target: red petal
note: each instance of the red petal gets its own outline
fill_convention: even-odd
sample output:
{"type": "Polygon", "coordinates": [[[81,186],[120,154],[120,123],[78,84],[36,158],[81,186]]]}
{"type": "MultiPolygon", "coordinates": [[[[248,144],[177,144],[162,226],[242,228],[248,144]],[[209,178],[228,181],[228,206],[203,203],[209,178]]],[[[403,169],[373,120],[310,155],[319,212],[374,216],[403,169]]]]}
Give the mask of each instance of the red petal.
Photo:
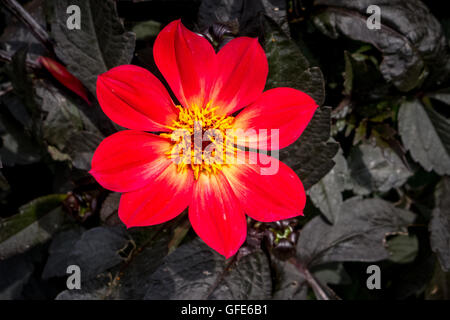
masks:
{"type": "Polygon", "coordinates": [[[91,164],[92,168],[90,172],[101,185],[107,189],[119,192],[128,192],[140,188],[159,175],[171,162],[164,152],[169,152],[171,144],[170,141],[153,134],[131,130],[125,130],[114,134],[103,140],[95,152],[91,164]]]}
{"type": "Polygon", "coordinates": [[[247,227],[244,213],[239,205],[239,203],[225,177],[220,173],[213,175],[201,174],[194,186],[192,203],[189,209],[189,218],[192,226],[195,231],[204,242],[212,248],[227,258],[235,254],[245,240],[247,227]]]}
{"type": "Polygon", "coordinates": [[[247,160],[245,164],[238,164],[224,168],[223,172],[230,184],[234,192],[246,214],[256,220],[264,222],[271,222],[291,218],[296,216],[303,215],[303,211],[306,201],[306,195],[301,181],[293,170],[283,163],[272,157],[265,155],[260,155],[257,159],[258,153],[246,153],[247,160]],[[249,158],[255,159],[254,164],[249,162],[249,158]]]}
{"type": "Polygon", "coordinates": [[[182,25],[180,20],[172,22],[159,33],[154,45],[154,54],[155,62],[181,104],[188,107],[194,104],[202,106],[209,101],[208,98],[212,82],[214,80],[216,65],[216,58],[214,50],[211,44],[204,38],[188,30],[182,25]]]}
{"type": "Polygon", "coordinates": [[[124,127],[137,130],[150,131],[168,131],[164,125],[171,125],[173,120],[177,118],[178,112],[167,91],[160,81],[146,69],[137,66],[129,65],[123,65],[114,68],[99,76],[97,80],[97,95],[100,105],[107,116],[116,123],[124,127]]]}
{"type": "Polygon", "coordinates": [[[78,95],[83,99],[90,105],[92,105],[87,96],[86,90],[81,82],[67,70],[64,66],[52,59],[47,57],[40,57],[38,60],[52,75],[54,77],[65,86],[72,91],[78,95]]]}
{"type": "Polygon", "coordinates": [[[253,147],[264,150],[274,150],[283,148],[289,145],[298,139],[312,118],[317,107],[318,107],[314,100],[307,94],[291,88],[275,88],[265,92],[252,104],[239,113],[235,120],[234,129],[250,130],[250,134],[246,136],[237,133],[237,143],[241,145],[253,147]],[[261,130],[267,132],[267,140],[260,135],[261,130]]]}
{"type": "Polygon", "coordinates": [[[255,101],[262,93],[265,85],[268,72],[268,63],[264,51],[256,38],[240,37],[229,42],[221,49],[217,55],[218,63],[218,73],[215,85],[212,91],[211,96],[214,106],[218,106],[221,111],[226,114],[230,114],[255,101]]]}
{"type": "Polygon", "coordinates": [[[157,177],[146,186],[138,190],[130,192],[124,193],[121,198],[119,208],[119,218],[129,227],[155,225],[165,222],[174,218],[184,210],[189,204],[192,198],[192,193],[193,175],[191,170],[186,170],[183,172],[177,172],[177,166],[172,163],[157,177]]]}

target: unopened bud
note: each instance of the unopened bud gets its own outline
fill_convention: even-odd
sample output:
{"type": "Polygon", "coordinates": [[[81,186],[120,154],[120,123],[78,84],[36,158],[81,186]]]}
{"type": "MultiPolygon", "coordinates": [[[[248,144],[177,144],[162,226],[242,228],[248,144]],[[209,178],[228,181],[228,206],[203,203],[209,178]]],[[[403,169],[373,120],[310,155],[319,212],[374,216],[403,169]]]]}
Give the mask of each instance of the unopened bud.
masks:
{"type": "Polygon", "coordinates": [[[66,87],[78,95],[90,105],[92,104],[88,99],[86,90],[82,83],[74,76],[62,65],[54,60],[50,58],[41,56],[38,60],[52,75],[55,78],[66,87]]]}

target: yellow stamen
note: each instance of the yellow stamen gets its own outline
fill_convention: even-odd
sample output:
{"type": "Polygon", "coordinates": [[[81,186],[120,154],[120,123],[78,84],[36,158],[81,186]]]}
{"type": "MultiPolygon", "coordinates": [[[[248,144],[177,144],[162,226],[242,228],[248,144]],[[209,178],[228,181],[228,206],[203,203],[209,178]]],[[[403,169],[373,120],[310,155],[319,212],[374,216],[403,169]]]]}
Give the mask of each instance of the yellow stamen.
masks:
{"type": "Polygon", "coordinates": [[[179,105],[176,106],[179,111],[178,119],[173,121],[171,125],[166,127],[173,132],[160,134],[162,136],[170,139],[174,142],[170,151],[166,153],[169,159],[176,161],[178,172],[183,172],[190,167],[192,169],[195,179],[199,178],[200,174],[204,173],[209,174],[215,174],[227,165],[227,157],[235,157],[237,149],[234,145],[232,140],[226,136],[226,131],[232,127],[235,118],[225,115],[218,115],[216,111],[218,107],[211,107],[211,101],[204,107],[200,107],[194,104],[189,108],[184,108],[179,105]],[[213,151],[208,153],[203,150],[203,139],[214,146],[206,148],[213,151]],[[201,140],[202,145],[198,145],[197,137],[201,140]],[[221,139],[217,140],[215,136],[217,133],[221,139]]]}

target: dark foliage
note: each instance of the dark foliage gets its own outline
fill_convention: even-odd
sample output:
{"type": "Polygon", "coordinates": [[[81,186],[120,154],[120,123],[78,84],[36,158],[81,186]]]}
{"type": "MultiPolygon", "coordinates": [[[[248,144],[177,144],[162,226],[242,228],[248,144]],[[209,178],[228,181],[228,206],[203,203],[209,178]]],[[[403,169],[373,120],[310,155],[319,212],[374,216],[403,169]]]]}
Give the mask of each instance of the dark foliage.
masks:
{"type": "Polygon", "coordinates": [[[17,18],[8,0],[0,5],[0,80],[0,299],[414,299],[448,299],[450,263],[450,18],[443,1],[397,0],[225,0],[149,1],[45,0],[18,1],[32,17],[34,25],[17,18]],[[299,175],[309,196],[303,217],[274,225],[249,220],[249,233],[246,243],[234,257],[226,260],[204,244],[191,229],[186,213],[160,226],[126,229],[118,218],[119,194],[102,189],[88,173],[93,152],[103,138],[120,129],[102,113],[95,96],[95,82],[98,75],[117,65],[132,63],[146,68],[162,79],[153,61],[152,48],[157,34],[168,22],[179,18],[191,29],[204,35],[218,50],[231,39],[240,36],[258,37],[270,63],[266,89],[287,86],[310,94],[320,106],[300,139],[280,152],[280,158],[299,175]],[[52,57],[65,65],[88,89],[92,106],[60,84],[35,62],[40,55],[52,57]],[[83,30],[74,33],[66,28],[66,8],[73,3],[83,8],[83,30]],[[67,265],[81,266],[82,290],[66,290],[67,265]],[[375,263],[382,269],[382,290],[368,290],[366,268],[375,263]],[[368,5],[378,5],[381,10],[381,29],[372,30],[366,26],[368,5]]]}

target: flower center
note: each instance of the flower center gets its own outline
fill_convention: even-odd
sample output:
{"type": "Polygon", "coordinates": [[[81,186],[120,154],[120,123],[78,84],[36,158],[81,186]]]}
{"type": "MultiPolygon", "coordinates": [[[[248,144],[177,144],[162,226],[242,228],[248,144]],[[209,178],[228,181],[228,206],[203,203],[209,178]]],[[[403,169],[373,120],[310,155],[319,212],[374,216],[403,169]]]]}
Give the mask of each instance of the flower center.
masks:
{"type": "Polygon", "coordinates": [[[237,150],[233,142],[233,138],[227,137],[227,130],[232,128],[234,117],[216,114],[217,107],[211,107],[211,101],[204,107],[199,107],[195,104],[189,108],[184,108],[178,105],[176,107],[180,110],[178,118],[168,128],[173,132],[161,134],[161,136],[171,138],[173,145],[171,149],[167,154],[169,158],[177,164],[179,173],[190,167],[193,171],[196,180],[201,173],[214,174],[230,163],[227,159],[234,157],[237,150]]]}

